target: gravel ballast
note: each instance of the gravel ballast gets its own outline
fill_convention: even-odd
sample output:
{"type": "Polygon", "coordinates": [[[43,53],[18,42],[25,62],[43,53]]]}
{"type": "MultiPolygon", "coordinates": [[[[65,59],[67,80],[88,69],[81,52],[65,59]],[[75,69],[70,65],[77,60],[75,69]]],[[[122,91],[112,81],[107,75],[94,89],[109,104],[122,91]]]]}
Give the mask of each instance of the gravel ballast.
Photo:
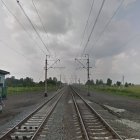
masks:
{"type": "Polygon", "coordinates": [[[7,100],[4,100],[4,103],[5,105],[3,109],[2,113],[0,113],[0,135],[1,135],[6,132],[9,128],[11,128],[17,124],[19,122],[25,117],[31,113],[36,107],[40,105],[44,102],[48,100],[52,95],[53,97],[54,92],[50,93],[48,93],[48,97],[44,97],[44,93],[42,92],[34,92],[32,93],[27,93],[11,95],[8,96],[7,100]]]}
{"type": "Polygon", "coordinates": [[[140,139],[140,129],[138,129],[140,124],[140,99],[136,99],[128,97],[121,96],[115,95],[109,94],[111,93],[106,93],[94,91],[90,91],[90,96],[87,96],[87,91],[76,88],[76,92],[77,91],[85,98],[91,102],[91,106],[97,110],[97,111],[112,127],[124,138],[135,138],[140,139]]]}

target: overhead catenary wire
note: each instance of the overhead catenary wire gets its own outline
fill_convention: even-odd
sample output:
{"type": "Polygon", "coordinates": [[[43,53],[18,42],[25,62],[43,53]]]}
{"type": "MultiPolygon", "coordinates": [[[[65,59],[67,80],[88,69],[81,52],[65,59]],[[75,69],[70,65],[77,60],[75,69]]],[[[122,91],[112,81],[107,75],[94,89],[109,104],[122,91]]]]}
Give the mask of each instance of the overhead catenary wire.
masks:
{"type": "MultiPolygon", "coordinates": [[[[32,42],[33,41],[35,45],[39,43],[36,42],[36,40],[34,40],[30,34],[28,33],[30,32],[27,32],[26,28],[25,28],[18,18],[17,19],[16,15],[14,15],[12,11],[8,8],[7,4],[2,0],[1,1],[2,3],[7,10],[14,18],[17,22],[19,24],[29,37],[31,40],[32,38],[32,42]]],[[[38,44],[37,47],[41,50],[44,55],[46,55],[46,54],[43,50],[38,44]]]]}
{"type": "MultiPolygon", "coordinates": [[[[2,4],[13,17],[22,28],[29,37],[28,38],[32,40],[34,42],[35,46],[39,47],[37,48],[41,48],[40,49],[45,56],[46,54],[44,51],[39,45],[37,41],[33,39],[32,35],[29,33],[21,22],[16,16],[10,9],[7,5],[3,0],[1,0],[1,2],[2,4]]],[[[14,48],[13,48],[7,44],[8,43],[0,39],[0,42],[5,46],[11,50],[15,53],[23,57],[29,61],[34,62],[34,58],[30,58],[26,56],[22,53],[16,49],[14,48]]]]}
{"type": "Polygon", "coordinates": [[[106,25],[105,25],[103,30],[102,31],[99,35],[97,39],[96,38],[95,42],[92,47],[93,48],[100,39],[101,37],[104,33],[108,27],[112,20],[116,15],[124,2],[124,0],[122,0],[118,7],[115,11],[114,13],[108,21],[106,25]]]}
{"type": "Polygon", "coordinates": [[[34,58],[30,58],[26,56],[22,53],[16,49],[11,47],[8,43],[3,40],[0,39],[0,43],[7,47],[8,48],[12,51],[19,55],[23,57],[29,61],[29,59],[32,63],[34,60],[34,58]]]}
{"type": "Polygon", "coordinates": [[[90,33],[87,41],[84,48],[82,53],[81,56],[82,57],[87,47],[90,40],[92,34],[94,30],[97,23],[99,17],[104,5],[105,1],[106,0],[103,0],[100,8],[94,23],[90,33]]]}
{"type": "Polygon", "coordinates": [[[51,54],[48,48],[44,42],[42,38],[36,29],[34,25],[26,13],[19,1],[20,0],[17,0],[17,2],[18,4],[25,16],[27,18],[35,32],[44,46],[48,52],[50,54],[51,54]]]}
{"type": "Polygon", "coordinates": [[[46,29],[44,25],[40,15],[36,6],[34,2],[34,0],[32,0],[32,3],[35,10],[38,16],[40,22],[45,33],[48,34],[46,29]]]}
{"type": "MultiPolygon", "coordinates": [[[[48,40],[48,32],[46,28],[40,15],[36,5],[34,1],[35,0],[32,0],[32,3],[35,10],[37,14],[39,20],[42,26],[43,31],[46,33],[47,38],[48,40]]],[[[54,49],[54,51],[56,57],[56,53],[54,49]]]]}
{"type": "Polygon", "coordinates": [[[92,0],[92,2],[90,10],[86,23],[82,36],[82,38],[80,44],[80,48],[82,46],[84,39],[87,27],[89,23],[89,21],[92,11],[94,3],[95,0],[92,0]]]}
{"type": "Polygon", "coordinates": [[[0,42],[13,51],[19,55],[22,56],[27,59],[27,57],[26,56],[15,49],[10,47],[6,42],[0,39],[0,42]]]}
{"type": "Polygon", "coordinates": [[[12,51],[19,55],[23,57],[27,60],[29,61],[29,59],[31,63],[32,62],[35,60],[32,58],[30,58],[26,56],[22,53],[14,48],[10,47],[9,44],[6,44],[8,43],[0,39],[0,43],[7,47],[8,48],[12,51]]]}

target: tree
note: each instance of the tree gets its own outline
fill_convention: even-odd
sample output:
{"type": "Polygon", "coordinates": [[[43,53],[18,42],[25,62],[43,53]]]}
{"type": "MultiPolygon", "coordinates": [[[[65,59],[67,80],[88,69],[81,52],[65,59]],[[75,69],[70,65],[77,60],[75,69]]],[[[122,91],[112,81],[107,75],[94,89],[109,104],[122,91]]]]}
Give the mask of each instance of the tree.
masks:
{"type": "Polygon", "coordinates": [[[100,80],[96,79],[96,85],[99,85],[99,81],[100,80]]]}
{"type": "Polygon", "coordinates": [[[97,78],[96,81],[96,85],[103,85],[104,84],[102,79],[98,80],[97,78]]]}
{"type": "Polygon", "coordinates": [[[132,86],[132,83],[127,84],[130,86],[132,86]]]}
{"type": "Polygon", "coordinates": [[[117,86],[121,86],[121,82],[119,81],[117,81],[116,84],[117,86]]]}
{"type": "MultiPolygon", "coordinates": [[[[43,82],[41,81],[38,83],[33,81],[33,79],[29,77],[17,79],[13,76],[9,78],[6,78],[6,82],[5,82],[7,86],[12,87],[23,87],[38,86],[44,86],[44,80],[43,82]]],[[[50,77],[51,78],[47,79],[48,84],[53,85],[55,85],[59,83],[60,85],[61,82],[56,80],[58,79],[55,77],[53,79],[50,77]]]]}
{"type": "Polygon", "coordinates": [[[25,79],[21,78],[22,79],[17,79],[13,76],[10,78],[6,78],[6,85],[11,87],[15,87],[19,86],[17,87],[26,86],[31,86],[35,85],[35,83],[32,78],[26,77],[25,79]]]}
{"type": "Polygon", "coordinates": [[[27,76],[24,80],[24,86],[33,86],[34,84],[33,79],[28,77],[27,76]]]}
{"type": "Polygon", "coordinates": [[[102,79],[99,80],[99,85],[103,85],[104,84],[102,79]]]}
{"type": "Polygon", "coordinates": [[[113,85],[112,84],[112,80],[109,78],[108,77],[106,85],[107,84],[109,86],[113,85]]]}
{"type": "Polygon", "coordinates": [[[53,77],[53,81],[57,82],[57,78],[55,77],[53,77]]]}
{"type": "Polygon", "coordinates": [[[40,86],[44,86],[44,82],[41,81],[37,84],[40,86]]]}
{"type": "Polygon", "coordinates": [[[130,86],[129,85],[126,81],[125,86],[126,87],[130,86]]]}
{"type": "Polygon", "coordinates": [[[86,82],[86,85],[94,85],[94,80],[90,80],[86,82]]]}
{"type": "Polygon", "coordinates": [[[47,79],[47,83],[52,85],[56,85],[58,82],[56,77],[53,77],[53,79],[50,77],[51,78],[47,79]]]}
{"type": "Polygon", "coordinates": [[[90,80],[90,84],[93,85],[94,85],[94,80],[90,80]]]}

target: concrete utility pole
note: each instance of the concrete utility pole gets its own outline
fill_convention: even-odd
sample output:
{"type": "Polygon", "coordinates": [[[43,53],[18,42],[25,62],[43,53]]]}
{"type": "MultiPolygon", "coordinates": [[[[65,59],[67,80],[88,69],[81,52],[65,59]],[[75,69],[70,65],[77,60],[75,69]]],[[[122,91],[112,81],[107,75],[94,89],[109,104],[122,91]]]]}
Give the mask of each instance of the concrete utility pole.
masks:
{"type": "Polygon", "coordinates": [[[87,79],[88,91],[87,96],[90,96],[89,87],[90,78],[90,74],[89,71],[91,67],[90,68],[89,61],[89,54],[86,54],[85,57],[87,56],[87,79]]]}
{"type": "Polygon", "coordinates": [[[77,84],[77,76],[75,74],[75,84],[77,84]]]}
{"type": "Polygon", "coordinates": [[[80,77],[78,81],[79,83],[80,86],[80,77]]]}
{"type": "MultiPolygon", "coordinates": [[[[60,75],[60,83],[59,87],[61,88],[62,84],[61,83],[61,79],[62,75],[60,73],[59,77],[60,75]]],[[[61,69],[65,69],[65,67],[52,67],[54,68],[61,69]]]]}
{"type": "Polygon", "coordinates": [[[48,67],[47,69],[48,61],[47,59],[48,55],[46,55],[45,66],[45,89],[44,96],[47,97],[48,96],[47,91],[47,73],[48,67]]]}
{"type": "Polygon", "coordinates": [[[87,66],[85,66],[82,62],[81,63],[79,59],[74,59],[77,60],[83,67],[84,68],[87,70],[87,81],[88,89],[87,96],[90,96],[89,88],[90,76],[90,72],[89,71],[91,67],[92,68],[91,66],[90,68],[89,56],[89,54],[86,54],[85,57],[87,57],[86,61],[87,59],[87,66]]]}
{"type": "Polygon", "coordinates": [[[59,61],[61,60],[57,59],[49,68],[48,65],[48,59],[47,59],[49,55],[46,55],[45,66],[45,89],[44,96],[47,97],[48,95],[47,91],[48,93],[47,86],[47,73],[50,68],[53,68],[53,64],[54,65],[59,61]]]}
{"type": "Polygon", "coordinates": [[[122,80],[123,88],[125,86],[124,81],[124,77],[125,79],[124,75],[122,76],[122,80]]]}
{"type": "Polygon", "coordinates": [[[61,88],[61,73],[60,76],[60,83],[59,88],[61,88]]]}

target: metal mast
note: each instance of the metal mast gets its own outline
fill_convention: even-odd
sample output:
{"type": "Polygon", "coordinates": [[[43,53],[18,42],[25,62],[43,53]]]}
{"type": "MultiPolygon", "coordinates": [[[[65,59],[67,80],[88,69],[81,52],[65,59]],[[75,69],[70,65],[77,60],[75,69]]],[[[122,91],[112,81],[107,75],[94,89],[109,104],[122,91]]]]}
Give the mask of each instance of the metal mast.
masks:
{"type": "Polygon", "coordinates": [[[87,70],[87,82],[88,90],[87,88],[88,92],[87,90],[87,96],[90,96],[89,88],[90,78],[90,71],[89,71],[91,67],[92,68],[91,66],[90,68],[89,56],[89,54],[85,54],[85,57],[87,57],[86,62],[87,60],[87,66],[84,65],[80,60],[80,59],[75,58],[75,60],[77,60],[83,67],[83,68],[87,70]]]}
{"type": "Polygon", "coordinates": [[[89,65],[89,54],[86,54],[85,57],[87,56],[87,81],[88,91],[87,96],[90,96],[89,87],[90,79],[90,75],[89,70],[91,67],[89,65]]]}
{"type": "Polygon", "coordinates": [[[48,55],[46,55],[45,66],[45,89],[44,96],[47,97],[48,96],[47,91],[47,73],[48,67],[47,69],[48,61],[47,59],[48,55]]]}

